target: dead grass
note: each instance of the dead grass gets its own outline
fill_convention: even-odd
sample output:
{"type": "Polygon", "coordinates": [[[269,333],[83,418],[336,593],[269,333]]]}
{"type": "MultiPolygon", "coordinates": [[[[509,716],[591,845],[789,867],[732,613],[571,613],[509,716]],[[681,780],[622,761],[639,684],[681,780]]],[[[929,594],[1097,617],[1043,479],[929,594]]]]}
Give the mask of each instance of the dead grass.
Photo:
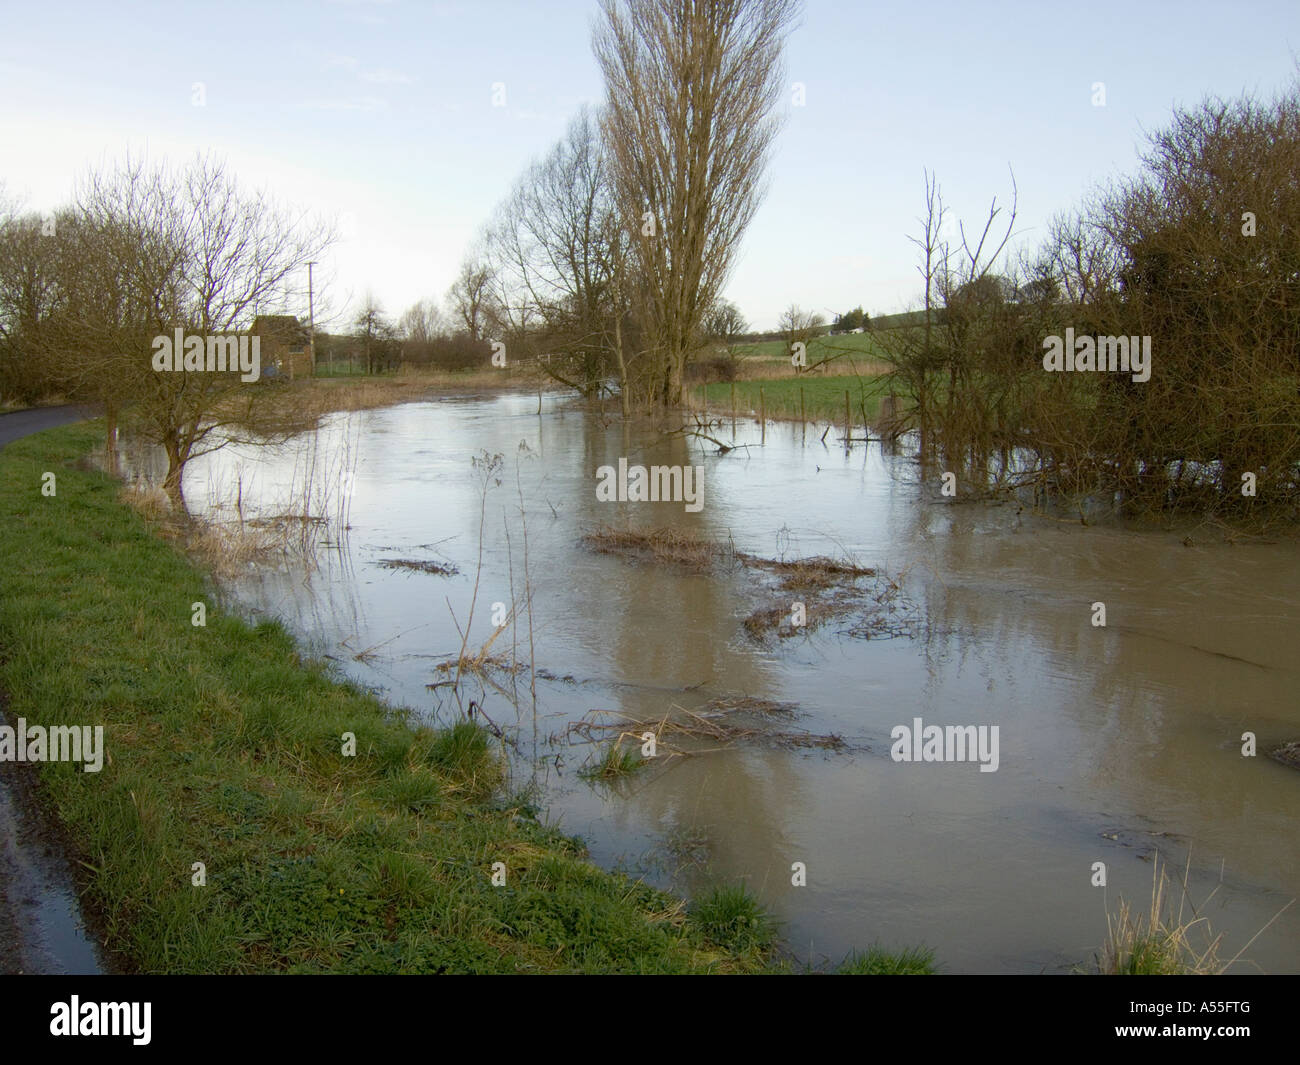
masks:
{"type": "Polygon", "coordinates": [[[771,747],[790,749],[822,749],[840,751],[850,749],[843,738],[835,734],[815,734],[800,730],[773,727],[771,718],[796,714],[798,705],[740,696],[713,700],[694,710],[672,704],[661,719],[637,720],[613,711],[592,710],[579,721],[570,722],[561,736],[552,736],[552,741],[603,744],[628,738],[640,743],[645,733],[654,734],[659,756],[675,757],[696,756],[729,748],[741,743],[758,743],[771,747]]]}
{"type": "Polygon", "coordinates": [[[232,580],[246,573],[250,566],[267,563],[285,552],[287,542],[282,526],[257,528],[249,524],[217,524],[190,519],[182,540],[186,553],[206,567],[222,580],[232,580]]]}
{"type": "Polygon", "coordinates": [[[250,564],[264,563],[285,551],[286,539],[283,527],[267,522],[215,522],[198,519],[177,510],[161,487],[134,482],[123,487],[120,498],[135,510],[166,539],[177,544],[190,556],[210,571],[219,580],[231,580],[245,574],[250,564]]]}
{"type": "Polygon", "coordinates": [[[749,637],[761,641],[774,634],[782,639],[817,630],[837,618],[854,619],[844,633],[857,639],[890,638],[913,635],[919,623],[919,609],[903,592],[901,578],[890,579],[873,568],[824,556],[790,560],[767,558],[736,550],[733,545],[714,542],[688,530],[666,527],[644,530],[628,530],[602,525],[583,537],[582,544],[595,552],[671,566],[699,574],[724,565],[736,565],[766,573],[773,579],[767,591],[780,597],[755,609],[742,622],[749,637]],[[803,625],[794,624],[792,597],[802,604],[805,613],[803,625]]]}
{"type": "Polygon", "coordinates": [[[513,678],[529,672],[529,665],[516,659],[490,653],[498,638],[512,625],[513,613],[503,624],[497,627],[476,653],[468,653],[463,647],[460,656],[434,666],[435,672],[445,675],[451,675],[451,679],[432,682],[426,685],[426,690],[435,691],[444,687],[456,690],[465,676],[474,676],[484,685],[492,688],[512,704],[517,704],[517,696],[502,683],[498,683],[496,677],[513,678]]]}
{"type": "Polygon", "coordinates": [[[805,622],[802,626],[794,626],[791,607],[789,602],[757,609],[744,619],[743,625],[747,633],[753,638],[760,641],[771,635],[776,635],[780,638],[789,638],[805,632],[816,631],[835,618],[844,616],[854,610],[856,601],[846,597],[834,602],[811,601],[804,604],[806,613],[805,622]]]}
{"type": "Polygon", "coordinates": [[[1281,746],[1270,752],[1270,756],[1283,764],[1300,770],[1300,741],[1292,741],[1281,746]]]}
{"type": "Polygon", "coordinates": [[[1099,966],[1101,973],[1111,975],[1220,975],[1226,972],[1254,942],[1295,900],[1290,901],[1235,955],[1225,962],[1220,957],[1222,934],[1214,934],[1199,910],[1204,910],[1218,892],[1219,884],[1208,895],[1199,908],[1191,901],[1189,888],[1190,854],[1180,882],[1172,882],[1158,856],[1153,869],[1153,884],[1149,910],[1145,913],[1137,912],[1121,898],[1117,914],[1107,916],[1108,933],[1099,966]],[[1172,888],[1179,898],[1176,907],[1170,897],[1172,888]]]}
{"type": "Polygon", "coordinates": [[[427,573],[440,576],[452,576],[459,573],[458,568],[454,565],[425,560],[394,558],[380,559],[377,563],[381,568],[390,569],[400,569],[417,572],[427,573]]]}
{"type": "Polygon", "coordinates": [[[737,552],[735,557],[746,565],[765,570],[780,577],[779,587],[785,591],[816,591],[834,588],[862,577],[873,577],[878,572],[873,568],[862,567],[820,556],[790,561],[766,559],[758,556],[737,552]]]}
{"type": "MultiPolygon", "coordinates": [[[[505,656],[486,653],[490,642],[476,654],[466,654],[458,660],[453,656],[433,667],[435,671],[441,674],[454,673],[458,667],[464,672],[484,675],[494,672],[509,674],[527,672],[527,664],[519,662],[513,663],[505,656]]],[[[436,682],[425,686],[430,690],[456,683],[452,682],[436,682]]]]}
{"type": "Polygon", "coordinates": [[[400,374],[375,377],[323,377],[296,383],[293,392],[308,397],[304,402],[315,403],[323,411],[368,409],[431,399],[441,395],[465,392],[535,390],[549,386],[544,375],[521,367],[507,370],[487,368],[481,370],[453,372],[405,369],[400,374]]]}
{"type": "Polygon", "coordinates": [[[798,711],[798,703],[770,701],[750,696],[731,696],[712,699],[701,708],[702,712],[717,713],[728,713],[737,711],[762,714],[792,714],[798,711]]]}
{"type": "Polygon", "coordinates": [[[1101,963],[1102,973],[1114,975],[1143,975],[1212,974],[1221,971],[1217,953],[1222,936],[1210,937],[1206,919],[1194,915],[1185,920],[1184,909],[1187,899],[1185,890],[1176,913],[1169,911],[1166,896],[1168,878],[1158,858],[1153,873],[1152,896],[1148,913],[1135,912],[1125,900],[1120,899],[1117,915],[1107,915],[1107,938],[1101,963]],[[1191,943],[1196,932],[1201,941],[1196,947],[1191,943]]]}
{"type": "Polygon", "coordinates": [[[581,539],[584,546],[599,553],[626,556],[641,560],[673,565],[696,571],[704,571],[734,554],[730,549],[687,530],[665,527],[645,531],[616,529],[609,526],[601,526],[581,539]]]}
{"type": "Polygon", "coordinates": [[[169,498],[161,486],[151,485],[141,481],[125,484],[120,494],[120,499],[150,522],[161,522],[171,515],[173,508],[169,498]]]}

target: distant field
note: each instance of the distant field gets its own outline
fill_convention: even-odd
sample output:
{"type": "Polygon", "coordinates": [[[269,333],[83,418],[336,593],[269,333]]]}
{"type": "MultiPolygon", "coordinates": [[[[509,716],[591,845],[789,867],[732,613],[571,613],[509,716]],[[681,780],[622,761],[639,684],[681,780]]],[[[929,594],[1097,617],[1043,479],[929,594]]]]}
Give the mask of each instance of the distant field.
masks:
{"type": "MultiPolygon", "coordinates": [[[[845,417],[845,392],[849,393],[850,419],[856,427],[877,418],[884,382],[877,377],[802,375],[777,379],[737,381],[734,386],[736,407],[739,414],[758,413],[760,403],[760,388],[766,413],[770,417],[796,419],[800,418],[800,393],[802,389],[804,414],[808,420],[843,424],[845,417]]],[[[705,403],[721,413],[730,413],[733,384],[715,383],[691,389],[692,400],[705,403]]]]}
{"type": "MultiPolygon", "coordinates": [[[[880,360],[881,356],[878,338],[869,333],[817,337],[807,344],[807,357],[810,365],[827,356],[840,356],[835,362],[836,368],[847,365],[850,359],[860,364],[862,359],[880,360]]],[[[776,340],[754,343],[744,343],[736,345],[736,352],[741,358],[781,360],[788,364],[790,357],[790,347],[785,341],[776,340]]]]}
{"type": "Polygon", "coordinates": [[[317,378],[330,377],[367,376],[364,361],[350,362],[346,360],[332,361],[321,360],[317,364],[315,374],[317,378]]]}

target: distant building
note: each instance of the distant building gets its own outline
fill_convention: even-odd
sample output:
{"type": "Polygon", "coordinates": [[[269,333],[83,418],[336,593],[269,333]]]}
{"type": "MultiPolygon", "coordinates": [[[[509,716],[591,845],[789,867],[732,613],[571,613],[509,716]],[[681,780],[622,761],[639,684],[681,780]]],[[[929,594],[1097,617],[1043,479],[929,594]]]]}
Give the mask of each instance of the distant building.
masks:
{"type": "Polygon", "coordinates": [[[293,315],[261,315],[254,318],[250,334],[260,338],[260,354],[263,377],[281,376],[291,378],[312,376],[312,369],[309,334],[307,328],[293,315]]]}

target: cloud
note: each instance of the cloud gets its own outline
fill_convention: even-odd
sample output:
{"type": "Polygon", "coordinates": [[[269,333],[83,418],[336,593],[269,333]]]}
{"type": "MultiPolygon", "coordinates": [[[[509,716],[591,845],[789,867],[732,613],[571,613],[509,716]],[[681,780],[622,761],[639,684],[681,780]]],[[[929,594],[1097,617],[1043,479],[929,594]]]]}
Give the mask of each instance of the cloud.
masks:
{"type": "Polygon", "coordinates": [[[336,69],[355,70],[359,65],[359,61],[356,57],[334,53],[326,52],[321,55],[324,70],[331,70],[336,69]]]}
{"type": "Polygon", "coordinates": [[[389,85],[410,85],[415,83],[415,77],[387,68],[376,68],[378,69],[363,72],[360,76],[362,81],[374,84],[389,85]]]}
{"type": "Polygon", "coordinates": [[[387,109],[387,101],[382,98],[373,96],[354,96],[345,98],[325,99],[316,99],[304,101],[301,105],[304,109],[326,111],[375,112],[387,109]]]}

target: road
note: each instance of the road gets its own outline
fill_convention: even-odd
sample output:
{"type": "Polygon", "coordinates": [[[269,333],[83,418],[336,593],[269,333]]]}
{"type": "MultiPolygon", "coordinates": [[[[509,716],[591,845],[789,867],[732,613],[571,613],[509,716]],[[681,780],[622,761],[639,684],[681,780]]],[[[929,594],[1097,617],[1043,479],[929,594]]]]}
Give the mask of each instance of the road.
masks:
{"type": "MultiPolygon", "coordinates": [[[[107,969],[83,918],[65,842],[59,825],[45,812],[39,798],[39,782],[35,766],[0,761],[0,973],[59,974],[101,973],[107,969]]],[[[95,416],[91,408],[70,405],[27,410],[0,415],[0,448],[25,435],[95,416]]],[[[0,692],[0,724],[14,726],[5,695],[0,692]]]]}
{"type": "Polygon", "coordinates": [[[18,411],[0,415],[0,447],[29,434],[95,416],[95,412],[92,408],[76,405],[62,405],[18,411]]]}

